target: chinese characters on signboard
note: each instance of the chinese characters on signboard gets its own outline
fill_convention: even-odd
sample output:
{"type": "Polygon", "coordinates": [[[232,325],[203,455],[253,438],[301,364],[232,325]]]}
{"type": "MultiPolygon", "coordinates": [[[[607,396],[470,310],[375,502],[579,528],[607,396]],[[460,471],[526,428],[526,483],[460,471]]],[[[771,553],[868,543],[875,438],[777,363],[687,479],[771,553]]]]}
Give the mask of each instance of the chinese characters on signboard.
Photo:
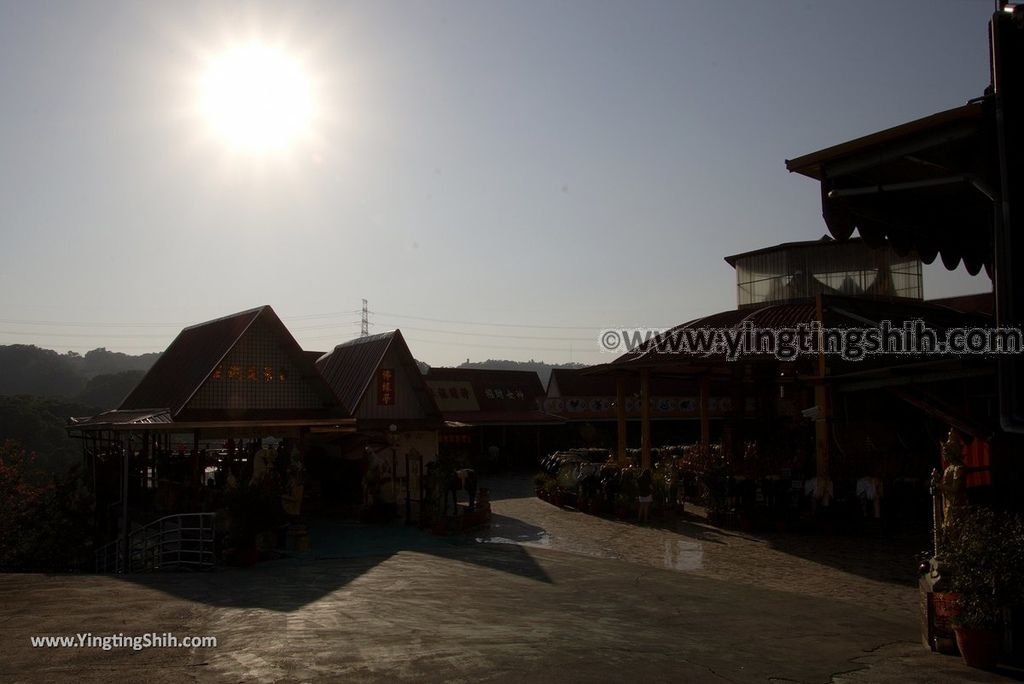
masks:
{"type": "Polygon", "coordinates": [[[251,365],[247,367],[239,365],[218,365],[211,374],[212,380],[218,381],[226,378],[231,381],[244,379],[250,381],[268,383],[279,382],[286,383],[287,374],[284,368],[276,369],[271,366],[259,366],[251,365]]]}
{"type": "Polygon", "coordinates": [[[447,387],[441,386],[435,388],[435,392],[440,399],[470,399],[470,394],[468,387],[447,387]]]}
{"type": "Polygon", "coordinates": [[[512,399],[523,400],[527,394],[521,389],[517,388],[485,388],[484,394],[487,399],[510,400],[512,399]]]}
{"type": "Polygon", "coordinates": [[[377,375],[377,404],[383,406],[393,406],[395,403],[395,379],[394,370],[387,368],[379,368],[377,375]]]}

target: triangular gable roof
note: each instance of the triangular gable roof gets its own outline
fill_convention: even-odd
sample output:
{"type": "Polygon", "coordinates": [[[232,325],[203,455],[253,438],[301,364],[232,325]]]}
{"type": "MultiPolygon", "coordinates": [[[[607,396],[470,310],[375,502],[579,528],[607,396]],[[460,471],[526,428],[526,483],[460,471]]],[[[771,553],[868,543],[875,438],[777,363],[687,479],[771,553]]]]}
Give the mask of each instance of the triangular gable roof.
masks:
{"type": "Polygon", "coordinates": [[[177,415],[201,387],[215,369],[257,320],[262,320],[272,328],[279,337],[283,349],[308,379],[316,385],[328,404],[337,404],[334,395],[315,371],[312,363],[270,306],[266,305],[184,328],[120,406],[118,410],[168,409],[172,415],[177,415]]]}
{"type": "Polygon", "coordinates": [[[392,347],[399,355],[423,407],[428,415],[439,420],[441,415],[425,383],[419,368],[400,331],[396,330],[358,338],[340,344],[317,360],[316,367],[350,415],[355,415],[362,399],[369,388],[375,373],[392,347]]]}

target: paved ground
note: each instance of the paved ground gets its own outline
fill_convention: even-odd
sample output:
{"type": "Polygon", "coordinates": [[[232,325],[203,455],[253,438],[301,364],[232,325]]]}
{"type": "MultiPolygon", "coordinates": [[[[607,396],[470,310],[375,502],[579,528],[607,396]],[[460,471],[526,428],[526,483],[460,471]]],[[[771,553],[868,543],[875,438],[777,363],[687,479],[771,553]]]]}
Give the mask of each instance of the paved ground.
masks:
{"type": "Polygon", "coordinates": [[[776,536],[763,539],[718,530],[693,519],[672,530],[643,528],[561,510],[525,495],[531,484],[526,479],[503,481],[494,487],[495,526],[478,540],[442,540],[404,529],[322,524],[314,530],[311,556],[204,574],[129,577],[0,575],[0,681],[107,681],[113,678],[152,681],[481,681],[868,682],[1005,681],[1002,676],[965,669],[957,659],[933,655],[918,645],[911,561],[888,562],[879,543],[776,536]],[[173,650],[32,649],[30,634],[142,634],[150,632],[217,636],[218,648],[173,650]]]}
{"type": "Polygon", "coordinates": [[[481,541],[510,541],[533,548],[542,548],[690,572],[722,580],[827,599],[841,599],[861,604],[868,610],[916,620],[917,595],[916,584],[917,552],[928,548],[929,539],[892,539],[794,534],[747,534],[708,525],[700,507],[690,508],[680,520],[641,526],[558,508],[529,495],[533,480],[522,477],[499,480],[491,485],[494,516],[491,529],[481,536],[481,541]]]}

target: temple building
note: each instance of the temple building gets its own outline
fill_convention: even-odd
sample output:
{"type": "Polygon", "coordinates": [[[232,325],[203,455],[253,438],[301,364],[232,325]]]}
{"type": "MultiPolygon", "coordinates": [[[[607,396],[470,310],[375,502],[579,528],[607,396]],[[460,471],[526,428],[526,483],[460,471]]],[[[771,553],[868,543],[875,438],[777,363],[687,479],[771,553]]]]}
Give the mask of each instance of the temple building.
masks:
{"type": "Polygon", "coordinates": [[[320,469],[310,473],[312,482],[322,489],[324,500],[351,510],[368,503],[363,497],[378,495],[382,503],[397,505],[399,515],[416,517],[420,509],[423,469],[438,455],[438,431],[442,423],[442,416],[400,331],[394,331],[357,338],[342,344],[318,358],[315,365],[356,424],[355,435],[340,435],[329,444],[317,447],[320,469]],[[368,475],[378,489],[376,493],[363,491],[368,475]]]}
{"type": "MultiPolygon", "coordinates": [[[[954,417],[949,405],[973,405],[979,410],[995,399],[994,365],[979,356],[940,356],[903,353],[868,355],[799,351],[779,345],[777,331],[876,329],[887,320],[897,330],[917,320],[939,334],[954,327],[991,324],[982,304],[963,298],[954,305],[924,301],[920,259],[911,251],[897,251],[888,245],[876,250],[856,239],[840,242],[827,237],[815,241],[788,243],[726,257],[736,271],[737,308],[692,320],[665,332],[664,339],[691,343],[682,347],[648,342],[609,363],[581,372],[614,379],[619,460],[626,462],[627,447],[640,447],[642,465],[652,464],[651,449],[667,445],[656,431],[658,383],[673,382],[694,388],[699,444],[706,454],[713,444],[721,446],[724,468],[745,480],[805,483],[827,504],[853,505],[858,481],[884,481],[906,494],[897,508],[913,510],[913,500],[925,493],[937,443],[954,417]],[[729,334],[746,342],[738,354],[730,355],[723,347],[699,349],[694,345],[709,334],[729,334]],[[639,384],[640,438],[629,428],[631,397],[639,384]],[[928,381],[935,392],[921,393],[912,384],[928,381]]],[[[984,429],[959,411],[957,420],[975,432],[984,429]]]]}

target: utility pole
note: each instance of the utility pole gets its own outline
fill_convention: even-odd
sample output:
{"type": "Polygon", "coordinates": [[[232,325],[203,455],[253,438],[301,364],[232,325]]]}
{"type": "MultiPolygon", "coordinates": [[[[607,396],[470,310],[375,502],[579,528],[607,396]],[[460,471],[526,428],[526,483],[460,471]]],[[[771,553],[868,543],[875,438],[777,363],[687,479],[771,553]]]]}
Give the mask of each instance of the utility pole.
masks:
{"type": "Polygon", "coordinates": [[[360,336],[365,337],[369,335],[369,315],[367,298],[362,299],[361,333],[360,336]]]}

